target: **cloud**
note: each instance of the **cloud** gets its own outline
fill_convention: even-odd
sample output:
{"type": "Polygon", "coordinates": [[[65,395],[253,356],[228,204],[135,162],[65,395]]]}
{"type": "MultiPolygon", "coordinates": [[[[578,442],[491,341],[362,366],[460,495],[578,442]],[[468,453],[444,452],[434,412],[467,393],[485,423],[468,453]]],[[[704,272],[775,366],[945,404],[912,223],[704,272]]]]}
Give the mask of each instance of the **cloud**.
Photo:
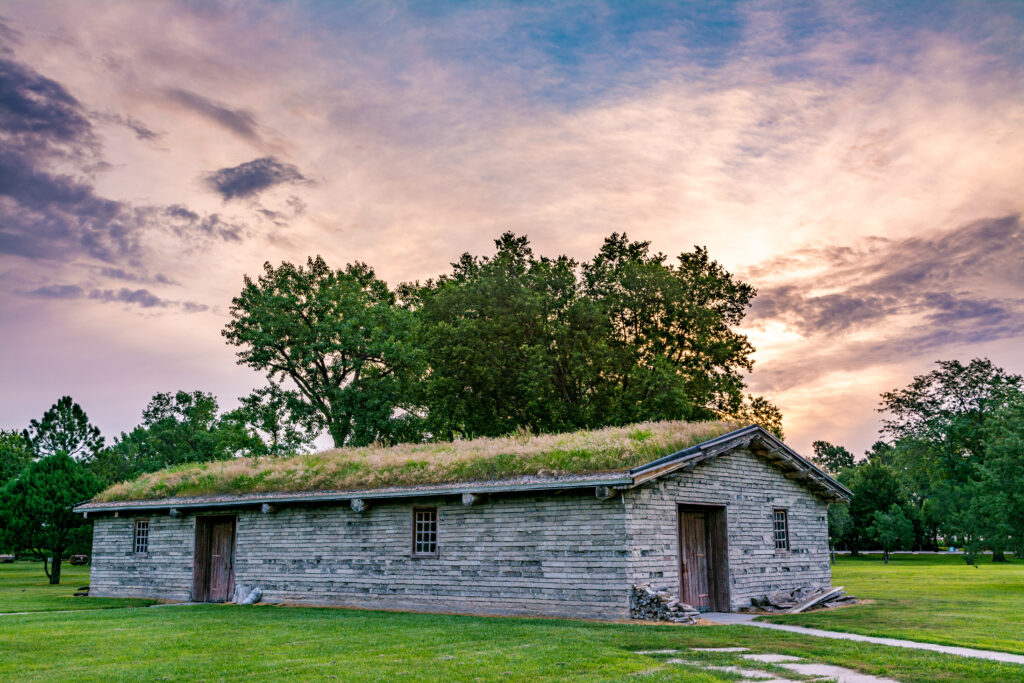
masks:
{"type": "Polygon", "coordinates": [[[254,142],[260,141],[257,123],[254,116],[248,111],[240,109],[233,109],[189,90],[178,88],[168,88],[163,92],[169,99],[217,124],[227,130],[247,140],[254,142]]]}
{"type": "Polygon", "coordinates": [[[100,161],[98,144],[85,107],[60,84],[13,60],[0,57],[0,222],[0,252],[32,259],[62,259],[84,254],[106,261],[137,256],[138,240],[137,229],[144,217],[127,203],[100,197],[82,176],[51,170],[56,167],[97,165],[100,161]]]}
{"type": "Polygon", "coordinates": [[[132,272],[121,268],[101,267],[99,270],[100,275],[108,278],[132,282],[168,285],[178,285],[180,283],[161,273],[157,273],[151,276],[143,273],[132,272]]]}
{"type": "Polygon", "coordinates": [[[45,298],[64,299],[77,299],[85,296],[85,291],[80,286],[74,285],[47,285],[28,292],[32,296],[45,298]]]}
{"type": "Polygon", "coordinates": [[[77,285],[47,285],[28,292],[29,296],[57,299],[87,299],[105,302],[118,302],[138,305],[145,308],[158,307],[166,307],[169,302],[155,295],[146,289],[135,289],[121,288],[117,290],[105,289],[95,289],[87,290],[77,285]]]}
{"type": "MultiPolygon", "coordinates": [[[[167,227],[183,238],[209,237],[238,242],[244,233],[239,225],[216,214],[202,216],[179,203],[164,208],[108,198],[96,193],[89,170],[105,165],[87,108],[59,83],[12,59],[0,57],[0,244],[0,252],[33,260],[66,261],[85,256],[109,263],[139,264],[144,259],[142,240],[167,227]]],[[[292,167],[274,162],[265,169],[264,182],[276,183],[302,178],[292,167]]],[[[138,138],[152,139],[156,134],[130,116],[104,115],[100,119],[114,120],[134,130],[138,138]]],[[[236,176],[225,181],[239,192],[246,178],[236,176]]],[[[249,172],[249,184],[260,182],[249,172]]]]}
{"type": "Polygon", "coordinates": [[[82,106],[62,85],[41,75],[30,68],[11,59],[0,58],[0,130],[3,134],[5,146],[14,144],[20,147],[39,147],[52,148],[61,145],[71,148],[77,148],[94,143],[93,131],[82,106]]]}
{"type": "Polygon", "coordinates": [[[231,167],[222,168],[207,175],[205,181],[209,187],[219,193],[225,201],[237,198],[253,196],[276,185],[300,182],[306,180],[295,165],[282,162],[273,157],[263,157],[231,167]]]}
{"type": "Polygon", "coordinates": [[[806,336],[846,334],[883,322],[891,316],[921,315],[937,327],[935,333],[942,335],[949,326],[970,323],[974,339],[984,340],[989,329],[994,339],[1006,334],[1002,324],[1013,312],[1023,310],[1020,289],[1024,284],[1024,234],[1019,213],[1002,217],[978,220],[947,231],[900,240],[871,239],[861,248],[811,248],[757,267],[754,272],[762,276],[778,271],[782,282],[761,287],[750,314],[751,322],[779,320],[806,336]],[[813,274],[787,279],[784,270],[798,268],[801,263],[814,263],[813,274]],[[985,293],[1004,286],[1010,290],[1004,297],[993,297],[985,293]]]}
{"type": "Polygon", "coordinates": [[[227,242],[241,242],[246,233],[244,227],[227,219],[216,213],[207,214],[202,216],[182,205],[178,204],[164,208],[162,214],[170,220],[170,226],[176,234],[185,238],[204,237],[218,238],[227,242]]]}
{"type": "Polygon", "coordinates": [[[159,134],[149,128],[142,122],[128,115],[112,113],[103,114],[101,118],[132,130],[135,134],[137,139],[147,141],[155,141],[160,137],[159,134]]]}
{"type": "Polygon", "coordinates": [[[138,231],[146,216],[124,202],[111,200],[97,195],[91,186],[69,175],[52,173],[40,167],[39,159],[9,151],[0,156],[0,252],[32,259],[64,259],[86,254],[104,261],[113,261],[119,258],[135,259],[138,254],[138,231]]]}
{"type": "Polygon", "coordinates": [[[207,305],[189,301],[180,302],[164,299],[144,288],[136,289],[125,288],[113,289],[87,288],[77,285],[64,285],[54,284],[39,287],[24,293],[28,296],[49,299],[72,300],[82,299],[108,303],[120,303],[138,306],[142,308],[158,308],[177,307],[186,312],[204,312],[210,309],[207,305]]]}

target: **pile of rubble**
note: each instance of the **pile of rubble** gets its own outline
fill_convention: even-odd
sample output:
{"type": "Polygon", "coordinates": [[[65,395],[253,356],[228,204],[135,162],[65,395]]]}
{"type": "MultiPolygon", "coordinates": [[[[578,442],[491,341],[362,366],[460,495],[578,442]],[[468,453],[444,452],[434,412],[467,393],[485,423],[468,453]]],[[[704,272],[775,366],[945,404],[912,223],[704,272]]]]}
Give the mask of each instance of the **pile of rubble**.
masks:
{"type": "Polygon", "coordinates": [[[665,621],[689,624],[696,623],[701,613],[691,606],[680,602],[668,593],[655,591],[647,584],[633,585],[630,600],[630,614],[632,619],[645,620],[665,621]]]}
{"type": "Polygon", "coordinates": [[[810,610],[838,606],[857,602],[857,597],[845,593],[843,587],[833,588],[821,588],[805,587],[789,591],[781,591],[769,594],[761,598],[751,598],[753,607],[767,612],[781,612],[794,614],[810,610]]]}

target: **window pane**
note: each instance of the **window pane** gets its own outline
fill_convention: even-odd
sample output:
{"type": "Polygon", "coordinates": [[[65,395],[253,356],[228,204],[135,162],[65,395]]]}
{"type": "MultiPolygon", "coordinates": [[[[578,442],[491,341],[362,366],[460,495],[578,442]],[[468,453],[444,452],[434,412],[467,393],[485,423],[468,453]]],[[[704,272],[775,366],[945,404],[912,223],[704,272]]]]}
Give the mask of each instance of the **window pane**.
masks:
{"type": "Polygon", "coordinates": [[[414,511],[413,545],[413,552],[417,555],[434,555],[437,551],[437,509],[418,509],[414,511]]]}
{"type": "Polygon", "coordinates": [[[789,550],[787,510],[774,510],[774,536],[775,548],[778,550],[789,550]]]}
{"type": "Polygon", "coordinates": [[[134,542],[133,547],[134,553],[148,553],[148,520],[136,520],[134,530],[134,542]]]}

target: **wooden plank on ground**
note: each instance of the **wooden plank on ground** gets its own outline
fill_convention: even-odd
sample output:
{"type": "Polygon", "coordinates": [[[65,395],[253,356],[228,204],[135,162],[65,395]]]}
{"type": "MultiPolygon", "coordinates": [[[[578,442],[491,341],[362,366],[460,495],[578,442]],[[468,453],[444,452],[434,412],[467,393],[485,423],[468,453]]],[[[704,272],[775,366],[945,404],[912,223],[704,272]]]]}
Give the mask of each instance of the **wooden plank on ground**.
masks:
{"type": "Polygon", "coordinates": [[[787,611],[786,614],[797,614],[811,607],[839,594],[845,588],[841,586],[812,597],[787,611]]]}

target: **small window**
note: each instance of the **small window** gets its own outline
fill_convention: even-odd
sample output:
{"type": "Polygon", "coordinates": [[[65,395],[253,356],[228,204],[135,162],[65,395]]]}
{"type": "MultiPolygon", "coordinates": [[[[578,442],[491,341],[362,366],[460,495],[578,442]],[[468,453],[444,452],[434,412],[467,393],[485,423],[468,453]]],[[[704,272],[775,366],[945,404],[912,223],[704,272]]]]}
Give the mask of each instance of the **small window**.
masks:
{"type": "Polygon", "coordinates": [[[437,555],[437,508],[415,508],[413,512],[413,556],[432,557],[437,555]]]}
{"type": "Polygon", "coordinates": [[[774,541],[776,550],[789,551],[789,540],[787,511],[784,509],[774,509],[774,541]]]}
{"type": "Polygon", "coordinates": [[[149,530],[149,520],[136,520],[134,524],[134,537],[133,550],[134,554],[144,554],[148,553],[149,530]]]}

